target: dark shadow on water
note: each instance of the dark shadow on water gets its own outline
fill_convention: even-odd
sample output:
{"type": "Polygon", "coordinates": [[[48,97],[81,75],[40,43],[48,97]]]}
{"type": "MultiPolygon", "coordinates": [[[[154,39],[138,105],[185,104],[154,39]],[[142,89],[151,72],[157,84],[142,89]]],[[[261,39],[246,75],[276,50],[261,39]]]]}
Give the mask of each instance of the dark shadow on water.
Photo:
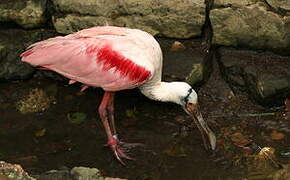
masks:
{"type": "Polygon", "coordinates": [[[132,179],[177,179],[181,177],[188,179],[195,177],[206,179],[214,176],[223,177],[223,170],[218,168],[212,160],[212,153],[204,151],[200,135],[197,128],[190,132],[188,136],[182,137],[178,135],[180,124],[175,120],[179,118],[188,119],[179,106],[171,104],[154,102],[147,99],[136,90],[130,90],[118,93],[116,99],[116,121],[120,138],[127,142],[140,142],[145,144],[145,148],[139,147],[131,150],[129,154],[137,160],[133,161],[126,161],[127,166],[123,167],[114,158],[109,148],[103,146],[106,142],[106,137],[96,110],[103,92],[99,89],[89,89],[83,94],[79,93],[80,85],[68,86],[61,83],[56,84],[52,81],[35,81],[7,83],[1,83],[1,108],[0,135],[1,159],[13,163],[20,163],[30,174],[37,174],[45,171],[64,167],[85,166],[98,168],[107,175],[132,179]],[[49,109],[43,112],[22,114],[16,110],[15,104],[23,94],[33,88],[43,88],[55,85],[56,91],[56,104],[51,105],[49,109]],[[66,115],[73,112],[81,112],[86,114],[86,120],[80,124],[71,124],[66,115]],[[40,136],[36,133],[45,128],[45,134],[40,136]]]}

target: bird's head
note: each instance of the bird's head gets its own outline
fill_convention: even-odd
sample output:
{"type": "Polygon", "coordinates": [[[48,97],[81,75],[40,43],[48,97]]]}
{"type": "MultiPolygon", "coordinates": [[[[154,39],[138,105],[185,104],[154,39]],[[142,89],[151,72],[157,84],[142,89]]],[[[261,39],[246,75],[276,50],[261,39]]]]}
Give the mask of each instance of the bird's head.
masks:
{"type": "Polygon", "coordinates": [[[206,147],[207,148],[215,149],[216,143],[216,138],[214,134],[210,129],[207,124],[203,119],[202,115],[198,107],[198,98],[197,94],[190,85],[184,82],[161,82],[151,85],[151,84],[143,86],[140,89],[143,94],[149,98],[155,100],[166,102],[172,102],[181,105],[184,110],[189,116],[193,118],[193,120],[199,129],[202,135],[203,140],[206,147]],[[205,137],[205,133],[209,137],[207,138],[205,137]]]}
{"type": "Polygon", "coordinates": [[[206,148],[210,148],[209,147],[213,150],[215,149],[216,145],[216,138],[214,134],[208,126],[206,122],[203,118],[198,105],[198,98],[197,94],[189,84],[182,82],[178,82],[178,86],[174,86],[178,88],[179,89],[175,91],[179,93],[177,93],[179,98],[176,99],[176,103],[180,104],[184,110],[193,120],[197,126],[201,133],[205,144],[206,148]],[[206,134],[208,138],[208,142],[206,139],[205,134],[206,134]]]}

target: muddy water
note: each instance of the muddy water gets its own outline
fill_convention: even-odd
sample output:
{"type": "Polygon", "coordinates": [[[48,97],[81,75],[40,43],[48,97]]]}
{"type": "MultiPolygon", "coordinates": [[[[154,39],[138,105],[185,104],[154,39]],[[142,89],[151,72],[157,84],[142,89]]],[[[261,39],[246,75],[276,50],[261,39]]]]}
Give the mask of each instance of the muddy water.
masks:
{"type": "Polygon", "coordinates": [[[96,108],[99,103],[102,93],[100,90],[92,89],[87,90],[84,94],[80,94],[78,85],[67,87],[63,83],[56,84],[52,81],[38,81],[37,80],[27,82],[1,83],[1,119],[0,126],[1,130],[0,147],[1,159],[8,161],[22,164],[25,169],[33,174],[37,174],[52,169],[64,167],[83,166],[96,167],[102,170],[104,174],[132,179],[175,179],[179,177],[186,179],[190,179],[195,176],[204,177],[210,177],[209,171],[217,177],[222,175],[215,165],[212,161],[211,153],[206,152],[203,148],[201,139],[197,130],[194,130],[189,136],[180,138],[179,134],[181,126],[177,120],[182,120],[188,118],[177,105],[158,103],[149,100],[142,96],[137,90],[133,90],[119,93],[116,100],[116,113],[117,125],[121,139],[128,142],[140,142],[145,144],[145,147],[137,147],[129,151],[130,155],[137,159],[134,161],[126,161],[127,166],[123,167],[115,161],[109,149],[103,146],[106,142],[106,137],[99,118],[96,112],[96,108]],[[15,104],[23,94],[33,88],[51,87],[52,86],[57,89],[55,104],[52,104],[48,110],[40,113],[34,113],[22,114],[16,111],[15,104]],[[68,120],[67,114],[74,112],[81,112],[86,114],[86,120],[80,124],[73,124],[68,120]],[[46,133],[40,136],[36,133],[44,129],[46,133]]]}
{"type": "MultiPolygon", "coordinates": [[[[150,101],[140,94],[138,90],[130,90],[121,92],[117,94],[115,103],[116,107],[115,113],[118,130],[121,141],[144,143],[145,147],[137,147],[129,150],[129,155],[137,160],[131,161],[126,161],[127,166],[123,167],[114,158],[109,148],[105,147],[106,137],[96,110],[103,92],[98,89],[89,89],[80,94],[80,84],[75,84],[69,86],[62,82],[35,79],[23,82],[0,83],[0,159],[8,162],[21,164],[25,170],[32,174],[38,174],[53,169],[70,168],[76,166],[82,166],[95,167],[101,170],[104,175],[133,179],[173,180],[178,179],[241,179],[248,176],[253,171],[248,161],[242,161],[247,157],[240,148],[234,145],[230,138],[232,134],[241,133],[245,138],[254,142],[262,147],[267,146],[273,147],[278,151],[288,151],[289,137],[289,122],[284,120],[279,114],[282,109],[267,109],[255,104],[245,95],[234,95],[220,76],[218,69],[215,64],[215,71],[208,82],[199,91],[201,109],[205,118],[216,133],[218,138],[218,149],[214,152],[205,151],[199,131],[188,123],[190,120],[178,105],[150,101]],[[16,110],[17,102],[33,88],[43,89],[54,98],[48,109],[42,112],[23,114],[16,110]],[[281,126],[285,127],[282,133],[286,136],[279,140],[273,140],[270,135],[273,129],[277,129],[281,126]],[[70,122],[68,116],[75,112],[85,114],[84,121],[77,123],[70,122]],[[278,114],[274,116],[259,116],[249,117],[248,114],[274,112],[278,114]],[[238,115],[247,115],[243,117],[236,116],[238,115]]],[[[285,158],[278,161],[288,163],[289,159],[285,158]]]]}

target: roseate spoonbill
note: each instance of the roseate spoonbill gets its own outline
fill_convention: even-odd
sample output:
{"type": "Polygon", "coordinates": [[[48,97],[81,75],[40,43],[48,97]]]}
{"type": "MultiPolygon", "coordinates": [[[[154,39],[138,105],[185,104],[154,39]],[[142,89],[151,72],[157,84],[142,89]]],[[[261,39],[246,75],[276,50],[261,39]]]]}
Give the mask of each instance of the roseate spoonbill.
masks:
{"type": "Polygon", "coordinates": [[[168,102],[172,102],[181,105],[185,112],[191,116],[201,132],[205,147],[215,149],[216,143],[216,139],[214,134],[203,119],[198,107],[197,94],[190,85],[184,82],[161,82],[162,66],[162,51],[157,41],[149,33],[136,29],[131,29],[122,27],[106,26],[99,26],[82,30],[66,36],[59,36],[35,43],[28,47],[28,50],[21,54],[22,60],[34,66],[54,71],[70,79],[69,83],[80,82],[84,84],[82,90],[88,87],[101,87],[105,92],[98,110],[108,139],[107,145],[111,147],[115,157],[123,164],[122,158],[131,159],[124,152],[120,146],[121,142],[118,139],[114,121],[114,95],[116,91],[138,87],[145,96],[153,100],[168,102]]]}

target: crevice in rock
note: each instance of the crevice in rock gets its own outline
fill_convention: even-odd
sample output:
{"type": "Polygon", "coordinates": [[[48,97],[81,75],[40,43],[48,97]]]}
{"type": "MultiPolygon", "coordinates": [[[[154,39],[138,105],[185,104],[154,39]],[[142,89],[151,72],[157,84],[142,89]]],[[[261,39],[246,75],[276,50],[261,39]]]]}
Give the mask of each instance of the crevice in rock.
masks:
{"type": "Polygon", "coordinates": [[[56,9],[54,7],[52,0],[47,0],[46,4],[46,8],[44,13],[45,15],[46,20],[45,27],[53,28],[52,17],[55,13],[56,15],[56,9]]]}
{"type": "Polygon", "coordinates": [[[281,56],[268,52],[259,52],[248,50],[244,50],[232,48],[228,48],[220,47],[216,53],[216,57],[222,77],[232,90],[236,94],[242,94],[247,93],[250,100],[252,100],[257,103],[263,106],[267,107],[278,106],[282,105],[285,99],[290,96],[290,81],[290,77],[288,72],[289,66],[289,58],[281,56]]]}
{"type": "Polygon", "coordinates": [[[0,29],[24,29],[22,27],[15,22],[9,21],[5,22],[0,22],[0,29]]]}
{"type": "Polygon", "coordinates": [[[204,38],[204,42],[207,46],[207,48],[210,48],[213,34],[213,30],[211,24],[209,16],[210,10],[212,8],[214,1],[215,0],[205,0],[206,7],[205,12],[206,10],[205,22],[202,28],[202,37],[204,38]]]}
{"type": "Polygon", "coordinates": [[[212,47],[212,43],[213,31],[210,20],[209,15],[211,7],[212,8],[214,1],[215,0],[205,0],[206,7],[205,10],[205,22],[202,28],[202,34],[201,32],[202,38],[202,48],[204,52],[204,58],[202,66],[206,68],[204,68],[203,76],[203,80],[195,85],[197,86],[198,87],[205,83],[210,78],[212,71],[212,67],[213,69],[212,63],[215,52],[215,48],[212,47]]]}

